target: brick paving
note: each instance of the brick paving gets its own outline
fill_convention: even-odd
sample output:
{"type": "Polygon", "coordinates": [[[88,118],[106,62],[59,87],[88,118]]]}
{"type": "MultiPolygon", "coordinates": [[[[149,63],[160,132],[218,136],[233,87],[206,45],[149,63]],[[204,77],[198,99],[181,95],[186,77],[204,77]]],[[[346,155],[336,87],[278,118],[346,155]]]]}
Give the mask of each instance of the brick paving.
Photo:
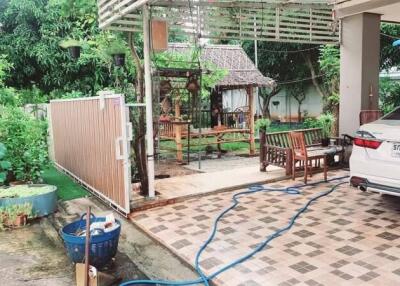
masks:
{"type": "MultiPolygon", "coordinates": [[[[312,286],[317,285],[400,285],[400,198],[362,192],[344,185],[335,192],[313,204],[307,212],[303,214],[291,230],[273,241],[269,246],[249,260],[224,273],[213,281],[217,286],[246,286],[269,285],[275,286],[304,285],[312,286]]],[[[313,196],[330,188],[335,183],[325,183],[320,185],[302,189],[301,195],[290,195],[279,193],[258,193],[240,199],[241,204],[221,221],[215,241],[211,243],[202,256],[200,264],[205,273],[210,274],[256,247],[258,243],[278,228],[286,225],[290,217],[313,196]]],[[[226,192],[188,200],[184,202],[135,214],[132,219],[136,224],[184,260],[193,265],[196,252],[209,235],[210,227],[217,214],[230,204],[233,192],[226,192]]],[[[296,183],[290,180],[273,184],[274,187],[290,186],[296,183]]],[[[342,175],[343,172],[330,173],[330,177],[342,175]]]]}

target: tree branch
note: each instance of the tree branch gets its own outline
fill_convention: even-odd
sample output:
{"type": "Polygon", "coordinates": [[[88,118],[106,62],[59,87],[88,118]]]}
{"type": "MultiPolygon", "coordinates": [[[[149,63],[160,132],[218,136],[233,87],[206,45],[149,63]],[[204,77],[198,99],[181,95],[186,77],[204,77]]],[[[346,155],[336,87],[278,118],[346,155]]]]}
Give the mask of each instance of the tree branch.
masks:
{"type": "Polygon", "coordinates": [[[312,62],[311,58],[309,54],[303,54],[303,56],[305,59],[305,61],[310,71],[312,79],[312,82],[320,96],[323,98],[327,95],[325,94],[320,86],[316,77],[317,76],[312,62]]]}

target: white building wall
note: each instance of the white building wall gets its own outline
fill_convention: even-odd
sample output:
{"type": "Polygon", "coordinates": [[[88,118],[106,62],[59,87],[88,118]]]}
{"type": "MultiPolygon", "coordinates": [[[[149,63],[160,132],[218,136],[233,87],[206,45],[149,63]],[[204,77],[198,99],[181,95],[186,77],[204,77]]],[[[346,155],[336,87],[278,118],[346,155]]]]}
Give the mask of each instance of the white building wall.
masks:
{"type": "MultiPolygon", "coordinates": [[[[223,107],[225,111],[232,112],[236,110],[237,108],[241,108],[247,106],[248,106],[247,98],[247,94],[245,89],[239,89],[235,90],[231,90],[223,91],[222,95],[223,97],[223,107]]],[[[258,96],[256,96],[257,91],[258,90],[254,89],[254,103],[255,109],[257,114],[261,114],[262,110],[262,102],[260,103],[258,99],[258,96]]]]}
{"type": "MultiPolygon", "coordinates": [[[[272,98],[270,105],[271,116],[273,120],[279,120],[283,122],[297,122],[297,114],[298,104],[296,100],[287,95],[285,88],[282,91],[272,98]],[[279,102],[279,104],[275,105],[273,104],[279,102]]],[[[318,93],[313,85],[310,85],[306,91],[306,98],[303,103],[301,109],[303,117],[306,111],[310,117],[317,117],[323,112],[323,102],[321,97],[318,93]]],[[[242,89],[237,90],[223,91],[223,106],[226,111],[235,111],[235,109],[242,107],[247,106],[247,99],[246,90],[242,89]]],[[[262,108],[263,100],[257,96],[254,96],[254,102],[257,115],[262,115],[262,108]]]]}

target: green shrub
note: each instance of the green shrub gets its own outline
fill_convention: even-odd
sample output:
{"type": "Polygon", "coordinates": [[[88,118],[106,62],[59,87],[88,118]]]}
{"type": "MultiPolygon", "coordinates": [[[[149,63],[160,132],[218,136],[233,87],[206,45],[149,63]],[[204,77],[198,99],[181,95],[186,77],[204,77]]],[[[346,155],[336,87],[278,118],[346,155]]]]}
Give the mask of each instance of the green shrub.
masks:
{"type": "Polygon", "coordinates": [[[303,123],[304,127],[304,128],[308,129],[313,128],[321,128],[321,124],[318,119],[311,117],[309,117],[305,119],[303,123]]]}
{"type": "Polygon", "coordinates": [[[271,126],[271,122],[270,120],[265,118],[260,118],[262,119],[258,119],[255,124],[255,129],[262,132],[266,132],[269,128],[271,126]]]}
{"type": "Polygon", "coordinates": [[[333,124],[335,121],[335,117],[330,113],[326,113],[321,115],[318,117],[319,124],[321,125],[323,136],[326,138],[330,138],[332,132],[333,124]]]}
{"type": "Polygon", "coordinates": [[[2,143],[0,143],[0,185],[4,184],[4,183],[6,180],[8,172],[9,171],[11,167],[11,163],[5,159],[7,151],[5,145],[2,143]]]}
{"type": "Polygon", "coordinates": [[[46,122],[38,120],[25,113],[21,109],[14,107],[10,107],[0,106],[0,141],[2,141],[7,149],[5,159],[11,163],[11,174],[12,179],[28,182],[40,182],[42,172],[48,165],[47,138],[47,126],[46,122]]]}
{"type": "Polygon", "coordinates": [[[7,87],[3,87],[5,88],[0,88],[0,105],[9,106],[20,106],[21,103],[19,93],[13,88],[7,87]]]}

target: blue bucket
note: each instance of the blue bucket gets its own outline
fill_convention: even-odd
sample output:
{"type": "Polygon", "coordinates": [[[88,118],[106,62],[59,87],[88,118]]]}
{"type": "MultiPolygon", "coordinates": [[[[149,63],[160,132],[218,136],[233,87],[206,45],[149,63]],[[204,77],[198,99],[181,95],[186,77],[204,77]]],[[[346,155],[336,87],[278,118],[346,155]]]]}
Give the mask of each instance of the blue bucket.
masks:
{"type": "MultiPolygon", "coordinates": [[[[104,267],[117,253],[119,238],[120,237],[121,225],[120,221],[116,220],[118,227],[110,232],[105,232],[101,234],[92,236],[90,238],[90,265],[100,268],[104,267]]],[[[86,236],[76,236],[75,233],[79,230],[85,230],[86,224],[84,217],[87,214],[83,214],[81,219],[65,226],[61,229],[61,233],[69,258],[75,263],[83,263],[85,258],[85,244],[86,236]]],[[[105,222],[105,217],[96,217],[91,214],[90,222],[105,222]]]]}

